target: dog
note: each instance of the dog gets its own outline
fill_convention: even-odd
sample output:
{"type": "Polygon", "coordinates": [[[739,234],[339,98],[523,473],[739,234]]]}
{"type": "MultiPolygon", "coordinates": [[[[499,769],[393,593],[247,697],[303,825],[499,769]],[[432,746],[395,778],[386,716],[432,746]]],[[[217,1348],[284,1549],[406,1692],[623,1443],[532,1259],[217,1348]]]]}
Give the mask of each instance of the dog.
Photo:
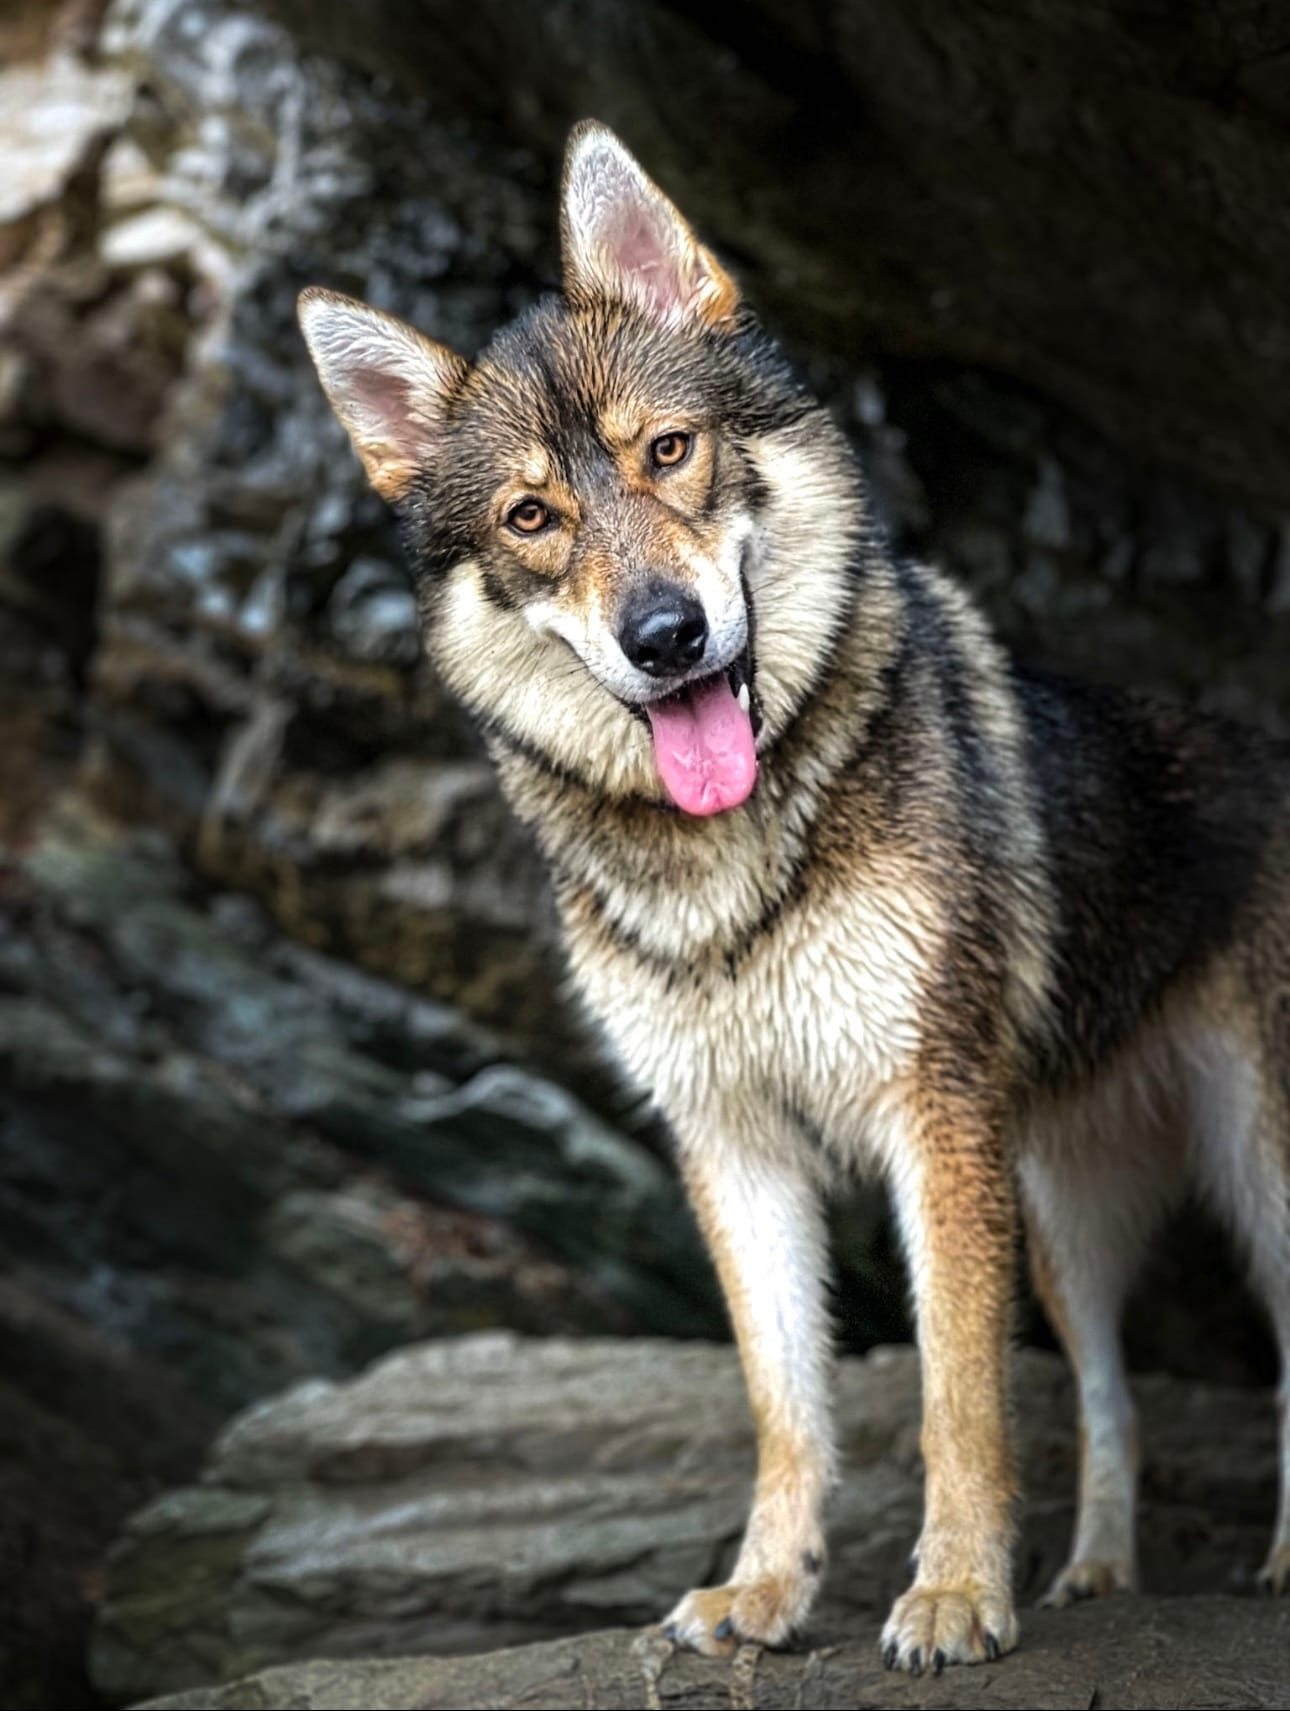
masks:
{"type": "MultiPolygon", "coordinates": [[[[574,982],[626,1070],[661,1106],[729,1307],[757,1429],[758,1463],[751,1515],[729,1582],[684,1595],[665,1628],[675,1642],[712,1655],[788,1640],[812,1607],[826,1562],[822,1511],[835,1474],[821,1197],[838,1171],[885,1176],[908,1260],[923,1379],[924,1518],[911,1575],[881,1634],[886,1664],[912,1672],[999,1657],[1018,1641],[1011,1567],[1017,1497],[1007,1391],[1016,1243],[1024,1221],[1037,1290],[1078,1375],[1082,1452],[1076,1537],[1048,1598],[1057,1604],[1134,1585],[1135,1433],[1117,1328],[1144,1241],[1190,1184],[1210,1196],[1234,1227],[1290,1368],[1290,753],[1249,730],[1027,670],[1003,651],[965,595],[932,567],[897,561],[883,548],[849,444],[754,317],[729,273],[609,129],[588,121],[571,133],[562,188],[563,289],[526,311],[471,362],[386,314],[318,287],[301,294],[300,323],[323,386],[374,487],[395,509],[416,581],[429,655],[443,681],[478,720],[508,797],[550,862],[574,982]]],[[[1290,1588],[1290,1424],[1282,1424],[1282,1500],[1263,1583],[1290,1588]]]]}

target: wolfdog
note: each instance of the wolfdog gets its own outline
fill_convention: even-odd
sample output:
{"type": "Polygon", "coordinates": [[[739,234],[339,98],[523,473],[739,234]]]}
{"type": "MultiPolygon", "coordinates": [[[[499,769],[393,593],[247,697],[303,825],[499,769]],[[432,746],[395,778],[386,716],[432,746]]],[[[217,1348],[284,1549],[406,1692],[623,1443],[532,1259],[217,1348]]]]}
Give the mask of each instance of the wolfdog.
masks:
{"type": "MultiPolygon", "coordinates": [[[[1048,1597],[1057,1604],[1134,1584],[1135,1434],[1117,1331],[1123,1301],[1145,1239],[1189,1184],[1208,1194],[1235,1227],[1285,1357],[1290,1357],[1290,754],[1252,731],[1026,670],[1001,649],[966,596],[932,567],[895,560],[881,542],[849,444],[753,317],[731,276],[611,132],[590,122],[572,132],[562,188],[563,287],[501,330],[473,363],[386,314],[323,289],[302,293],[300,322],[324,387],[373,484],[398,514],[435,668],[480,724],[508,797],[550,860],[573,979],[629,1075],[654,1096],[674,1131],[680,1167],[725,1291],[757,1427],[758,1463],[751,1517],[729,1582],[686,1593],[667,1620],[673,1640],[710,1654],[785,1641],[808,1613],[825,1565],[822,1507],[835,1475],[821,1195],[839,1170],[885,1176],[908,1260],[923,1379],[924,1517],[908,1590],[895,1601],[880,1642],[888,1665],[912,1671],[997,1657],[1018,1639],[1010,1565],[1016,1508],[1007,1378],[1017,1227],[1024,1219],[1036,1286],[1078,1376],[1083,1455],[1074,1546],[1048,1597]]],[[[1282,1502],[1262,1580],[1277,1592],[1290,1586],[1290,1423],[1282,1434],[1282,1502]]]]}

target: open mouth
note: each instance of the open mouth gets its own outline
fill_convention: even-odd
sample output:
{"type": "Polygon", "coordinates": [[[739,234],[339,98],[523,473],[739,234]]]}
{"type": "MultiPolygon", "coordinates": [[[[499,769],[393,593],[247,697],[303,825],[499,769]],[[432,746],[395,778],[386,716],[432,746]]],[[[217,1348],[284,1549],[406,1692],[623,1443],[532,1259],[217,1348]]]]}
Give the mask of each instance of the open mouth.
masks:
{"type": "Polygon", "coordinates": [[[756,736],[762,717],[754,692],[751,644],[729,666],[643,707],[650,724],[659,776],[673,801],[683,812],[698,816],[712,815],[741,805],[750,796],[757,778],[756,736]]]}

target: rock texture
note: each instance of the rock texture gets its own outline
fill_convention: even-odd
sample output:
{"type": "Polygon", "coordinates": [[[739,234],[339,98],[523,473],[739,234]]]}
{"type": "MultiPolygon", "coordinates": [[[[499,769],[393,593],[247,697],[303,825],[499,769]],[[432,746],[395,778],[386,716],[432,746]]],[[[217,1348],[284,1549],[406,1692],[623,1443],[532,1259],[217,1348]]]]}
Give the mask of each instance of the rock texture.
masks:
{"type": "Polygon", "coordinates": [[[376,0],[359,21],[344,4],[272,0],[297,36],[380,72],[409,93],[554,150],[572,118],[592,111],[623,130],[666,181],[687,187],[687,204],[740,258],[779,314],[816,347],[866,357],[875,346],[1011,376],[1070,407],[1137,462],[1181,464],[1202,481],[1286,509],[1290,418],[1266,377],[1286,353],[1287,307],[1278,282],[1289,258],[1279,214],[1286,155],[1290,50],[1276,12],[1251,0],[1186,12],[1107,0],[1073,10],[1053,0],[982,16],[919,0],[898,10],[867,0],[833,0],[805,9],[788,0],[646,8],[573,0],[535,15],[514,0],[483,0],[466,15],[445,0],[376,0]],[[522,72],[513,54],[519,20],[526,22],[522,72]]]}
{"type": "Polygon", "coordinates": [[[70,809],[48,826],[18,875],[0,939],[0,1051],[12,1137],[42,1126],[48,1157],[30,1143],[23,1173],[16,1148],[3,1186],[26,1242],[69,1263],[113,1242],[82,1215],[93,1200],[129,1263],[118,1283],[143,1331],[150,1269],[165,1264],[239,1278],[292,1319],[287,1279],[256,1273],[250,1235],[327,1298],[292,1362],[270,1353],[260,1374],[250,1325],[234,1314],[210,1402],[232,1407],[296,1370],[342,1371],[374,1334],[383,1342],[470,1326],[471,1218],[480,1237],[477,1309],[489,1316],[486,1227],[516,1232],[515,1263],[531,1242],[536,1321],[567,1306],[574,1323],[710,1329],[716,1321],[696,1237],[678,1221],[679,1191],[666,1167],[638,1142],[611,1128],[553,1083],[508,1061],[494,1040],[450,1011],[289,944],[256,911],[233,897],[205,901],[164,845],[93,838],[70,809]],[[461,1254],[447,1232],[418,1226],[426,1201],[461,1214],[461,1254]],[[63,1189],[68,1211],[49,1206],[36,1244],[36,1169],[63,1189]],[[461,1260],[456,1275],[435,1273],[437,1254],[461,1260]],[[539,1247],[556,1262],[543,1295],[539,1247]],[[95,1146],[74,1138],[81,1123],[96,1125],[95,1146]],[[96,1193],[76,1180],[93,1171],[96,1193]]]}
{"type": "Polygon", "coordinates": [[[471,340],[521,302],[533,255],[536,207],[515,173],[518,153],[488,155],[417,102],[403,103],[341,68],[303,54],[281,28],[233,3],[180,8],[143,2],[114,7],[104,41],[108,57],[147,83],[119,145],[146,155],[152,177],[133,221],[181,218],[203,234],[183,252],[203,291],[185,381],[170,403],[177,430],[166,452],[113,518],[102,644],[95,661],[94,775],[105,798],[165,820],[210,874],[260,894],[292,933],[470,1009],[515,1042],[569,1057],[572,1039],[540,955],[547,900],[528,845],[505,813],[477,744],[421,664],[414,600],[383,509],[365,487],[308,371],[294,318],[295,294],[308,279],[327,275],[471,340]],[[440,162],[434,186],[424,184],[427,148],[440,162]]]}
{"type": "Polygon", "coordinates": [[[101,1554],[126,1513],[161,1488],[192,1476],[205,1443],[234,1408],[312,1374],[338,1377],[407,1339],[500,1325],[540,1331],[721,1330],[708,1273],[669,1171],[639,1140],[606,1124],[555,1084],[510,1062],[495,1041],[456,1013],[286,941],[245,898],[205,895],[157,837],[128,840],[65,806],[37,838],[23,866],[0,871],[0,1579],[0,1700],[21,1705],[82,1703],[81,1659],[101,1554]]]}
{"type": "Polygon", "coordinates": [[[677,1653],[655,1634],[602,1633],[461,1659],[410,1658],[283,1666],[223,1687],[190,1691],[151,1701],[158,1711],[219,1711],[252,1705],[265,1711],[421,1711],[422,1707],[549,1711],[657,1711],[723,1707],[852,1711],[852,1707],[953,1707],[961,1711],[1014,1706],[1020,1711],[1080,1711],[1102,1706],[1151,1711],[1170,1706],[1281,1708],[1290,1689],[1290,1607],[1215,1599],[1110,1601],[1067,1613],[1038,1613],[1029,1621],[1023,1649],[997,1665],[912,1682],[882,1671],[871,1639],[788,1655],[744,1648],[728,1666],[677,1653]]]}
{"type": "MultiPolygon", "coordinates": [[[[306,1660],[475,1652],[659,1618],[685,1587],[719,1577],[736,1547],[752,1476],[752,1431],[734,1354],[728,1348],[635,1341],[530,1342],[500,1333],[426,1345],[390,1356],[348,1385],[309,1383],[244,1413],[223,1431],[197,1485],[169,1494],[134,1517],[111,1554],[93,1652],[95,1683],[111,1699],[143,1697],[306,1660]]],[[[1152,1592],[1191,1595],[1251,1585],[1275,1511],[1275,1421],[1270,1396],[1139,1380],[1144,1442],[1143,1569],[1152,1592]]],[[[847,1474],[834,1502],[829,1579],[805,1643],[872,1642],[890,1599],[901,1589],[920,1514],[917,1366],[912,1350],[888,1348],[843,1363],[838,1388],[847,1474]]],[[[1060,1564],[1068,1537],[1077,1452],[1069,1381],[1054,1356],[1023,1354],[1017,1380],[1027,1498],[1019,1590],[1030,1604],[1060,1564]]],[[[1274,1646],[1231,1679],[1267,1695],[1290,1684],[1285,1610],[1273,1617],[1239,1615],[1209,1655],[1218,1680],[1241,1661],[1239,1636],[1260,1633],[1274,1646]]],[[[1154,1610],[1144,1618],[1145,1653],[1165,1661],[1166,1637],[1190,1628],[1187,1668],[1195,1668],[1205,1645],[1197,1617],[1153,1630],[1154,1610]]],[[[482,1673],[472,1700],[465,1665],[447,1699],[427,1703],[497,1703],[482,1673]]],[[[386,1688],[325,1670],[308,1678],[379,1696],[386,1688]]],[[[1096,1667],[1096,1654],[1076,1654],[1079,1673],[1047,1683],[1060,1694],[1096,1667]]],[[[1064,1630],[1044,1621],[1036,1631],[1052,1647],[1064,1630]]],[[[270,1691],[300,1691],[301,1676],[285,1676],[270,1691]]],[[[1083,1611],[1065,1617],[1077,1647],[1083,1611]]],[[[1118,1627],[1121,1660],[1129,1657],[1128,1629],[1118,1627]]]]}

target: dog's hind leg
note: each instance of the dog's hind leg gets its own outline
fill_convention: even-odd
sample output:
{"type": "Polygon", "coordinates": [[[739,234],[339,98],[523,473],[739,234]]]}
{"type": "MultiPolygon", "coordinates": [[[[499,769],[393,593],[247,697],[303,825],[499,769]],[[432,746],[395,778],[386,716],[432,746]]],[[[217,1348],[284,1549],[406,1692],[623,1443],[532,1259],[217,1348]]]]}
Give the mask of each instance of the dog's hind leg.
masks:
{"type": "Polygon", "coordinates": [[[1190,1060],[1200,1172],[1212,1196],[1246,1252],[1251,1281],[1268,1314],[1280,1354],[1280,1495],[1272,1544],[1258,1581],[1266,1591],[1290,1594],[1290,1021],[1274,990],[1265,1006],[1264,1026],[1260,1027],[1252,1006],[1226,1005],[1224,1022],[1194,1040],[1190,1060]]]}
{"type": "Polygon", "coordinates": [[[1278,1594],[1290,1594],[1290,1219],[1286,1218],[1290,1203],[1290,1172],[1283,1167],[1274,1197],[1269,1204],[1269,1213],[1279,1201],[1280,1258],[1268,1251],[1254,1265],[1254,1281],[1268,1307],[1278,1344],[1280,1360],[1280,1383],[1278,1397],[1280,1432],[1279,1501],[1273,1537],[1268,1557],[1258,1577],[1261,1589],[1278,1594]]]}
{"type": "Polygon", "coordinates": [[[1019,1173],[1032,1276],[1039,1299],[1074,1368],[1079,1398],[1080,1454],[1077,1517],[1069,1559],[1040,1602],[1054,1607],[1136,1586],[1135,1510],[1138,1460],[1136,1422],[1119,1339],[1123,1304],[1146,1242],[1176,1194],[1180,1176],[1177,1159],[1163,1157],[1149,1111],[1119,1111],[1113,1098],[1106,1109],[1052,1123],[1025,1151],[1019,1173]],[[1138,1116],[1130,1133],[1120,1126],[1138,1116]]]}

